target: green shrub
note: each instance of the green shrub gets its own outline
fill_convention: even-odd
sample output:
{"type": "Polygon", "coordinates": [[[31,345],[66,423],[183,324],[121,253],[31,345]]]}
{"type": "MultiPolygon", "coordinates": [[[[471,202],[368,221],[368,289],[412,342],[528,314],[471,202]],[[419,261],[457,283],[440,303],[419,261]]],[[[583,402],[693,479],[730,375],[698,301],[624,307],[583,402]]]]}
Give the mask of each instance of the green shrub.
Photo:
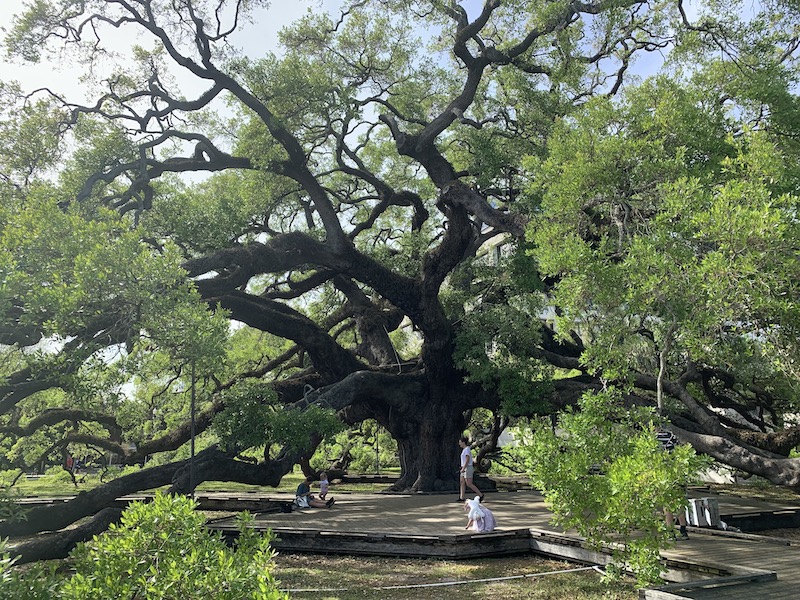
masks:
{"type": "Polygon", "coordinates": [[[27,520],[27,511],[18,501],[21,494],[9,487],[0,487],[0,520],[7,520],[11,522],[15,522],[27,520]]]}
{"type": "Polygon", "coordinates": [[[635,573],[639,584],[644,585],[657,582],[663,569],[659,550],[670,545],[672,531],[667,529],[662,513],[665,507],[677,512],[686,504],[684,487],[709,461],[696,455],[689,445],[677,445],[672,452],[664,452],[656,438],[656,417],[648,408],[625,409],[618,391],[611,389],[601,393],[586,393],[580,402],[580,410],[563,412],[555,430],[545,423],[533,428],[533,435],[522,443],[520,450],[525,456],[535,485],[540,489],[554,513],[557,524],[567,529],[574,528],[594,546],[612,542],[613,562],[607,572],[613,578],[628,568],[635,573]]]}
{"type": "Polygon", "coordinates": [[[47,567],[41,564],[35,564],[26,567],[22,570],[13,566],[17,559],[11,557],[7,550],[7,539],[0,539],[0,600],[51,600],[58,597],[57,587],[58,581],[53,567],[47,567]]]}
{"type": "Polygon", "coordinates": [[[239,518],[240,536],[234,549],[227,546],[218,532],[211,533],[205,527],[205,516],[195,510],[197,504],[189,498],[157,493],[152,503],[135,502],[123,513],[120,525],[112,525],[109,531],[78,547],[73,552],[75,573],[62,586],[60,597],[66,600],[137,600],[205,600],[211,598],[218,600],[275,600],[289,597],[277,589],[277,584],[271,573],[273,552],[269,546],[270,536],[261,534],[248,527],[253,518],[245,512],[239,518]]]}
{"type": "Polygon", "coordinates": [[[72,482],[72,478],[69,472],[64,467],[56,465],[47,468],[43,474],[42,480],[43,480],[50,484],[72,482]]]}
{"type": "Polygon", "coordinates": [[[276,398],[276,393],[268,386],[261,383],[248,382],[239,384],[225,393],[225,407],[213,417],[212,432],[217,435],[224,450],[235,453],[239,453],[250,448],[262,446],[269,441],[271,422],[275,409],[271,404],[276,398]]]}

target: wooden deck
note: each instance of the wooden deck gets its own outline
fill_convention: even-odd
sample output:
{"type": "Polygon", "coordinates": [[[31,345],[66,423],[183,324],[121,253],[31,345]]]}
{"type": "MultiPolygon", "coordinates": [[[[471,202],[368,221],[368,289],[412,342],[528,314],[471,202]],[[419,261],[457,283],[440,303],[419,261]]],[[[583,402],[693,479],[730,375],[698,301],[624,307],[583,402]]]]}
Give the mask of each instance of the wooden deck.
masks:
{"type": "Polygon", "coordinates": [[[679,584],[660,589],[670,595],[651,594],[643,597],[655,600],[674,598],[690,598],[696,600],[712,599],[717,600],[797,600],[800,596],[800,546],[774,539],[754,536],[748,539],[741,539],[718,536],[695,534],[686,542],[681,542],[680,546],[665,553],[665,557],[697,564],[714,564],[726,566],[740,575],[737,579],[726,581],[724,577],[710,578],[701,584],[686,588],[679,584]],[[767,573],[775,573],[775,578],[765,577],[767,573]],[[750,579],[746,575],[746,570],[752,570],[750,579]]]}
{"type": "MultiPolygon", "coordinates": [[[[551,515],[539,494],[531,491],[487,493],[484,503],[495,513],[499,530],[494,534],[473,534],[464,530],[466,518],[462,505],[453,496],[427,495],[337,494],[333,491],[337,501],[332,509],[307,509],[290,513],[261,513],[256,515],[257,527],[272,529],[279,537],[274,546],[281,551],[460,558],[533,552],[583,563],[605,564],[607,556],[583,548],[582,540],[573,534],[560,532],[550,524],[551,515]]],[[[664,600],[681,598],[733,600],[800,599],[800,546],[760,536],[728,534],[714,530],[689,529],[691,537],[663,554],[670,567],[669,580],[682,582],[640,592],[643,599],[664,600]]],[[[785,526],[792,526],[794,511],[800,508],[722,496],[719,501],[722,518],[733,522],[736,515],[761,516],[779,523],[785,514],[785,526]]],[[[228,531],[234,530],[231,519],[213,522],[213,527],[228,531]]],[[[291,495],[271,494],[269,499],[291,501],[291,495]]]]}

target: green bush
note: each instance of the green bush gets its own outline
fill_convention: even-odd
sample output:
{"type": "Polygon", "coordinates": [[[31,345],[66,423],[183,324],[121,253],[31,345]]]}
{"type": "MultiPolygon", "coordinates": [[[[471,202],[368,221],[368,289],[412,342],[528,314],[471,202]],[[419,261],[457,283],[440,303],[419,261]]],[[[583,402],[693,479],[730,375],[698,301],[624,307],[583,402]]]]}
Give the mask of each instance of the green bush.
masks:
{"type": "Polygon", "coordinates": [[[333,435],[344,427],[335,411],[312,405],[303,410],[285,409],[273,404],[276,398],[275,392],[264,383],[239,383],[225,394],[225,406],[213,419],[211,431],[219,440],[220,445],[226,452],[241,453],[253,448],[276,444],[290,450],[303,452],[311,448],[312,442],[309,432],[317,432],[324,437],[333,435]]]}
{"type": "Polygon", "coordinates": [[[253,518],[245,512],[239,518],[240,535],[234,550],[227,546],[218,532],[211,533],[205,527],[205,516],[195,510],[197,504],[189,498],[157,493],[152,503],[135,502],[123,513],[120,525],[112,525],[109,531],[78,547],[73,552],[75,573],[63,584],[58,597],[67,600],[138,600],[204,600],[211,598],[218,600],[275,600],[289,597],[277,589],[277,583],[271,573],[273,553],[269,545],[270,536],[261,534],[248,527],[253,518]]]}
{"type": "Polygon", "coordinates": [[[648,408],[625,409],[618,391],[611,389],[601,393],[588,393],[581,399],[579,411],[566,411],[561,415],[556,430],[544,423],[533,429],[533,435],[521,445],[520,452],[524,455],[534,483],[541,490],[559,525],[567,529],[574,528],[594,546],[612,542],[613,562],[607,572],[613,578],[627,568],[635,573],[639,584],[644,585],[657,582],[663,569],[659,550],[670,545],[673,532],[667,529],[662,513],[664,507],[676,512],[686,503],[684,488],[709,461],[696,455],[689,445],[677,445],[672,452],[664,452],[656,438],[656,417],[648,408]]]}
{"type": "Polygon", "coordinates": [[[18,491],[14,491],[9,487],[0,487],[0,520],[7,520],[11,522],[23,521],[28,519],[26,515],[27,511],[18,501],[21,495],[18,491]]]}
{"type": "Polygon", "coordinates": [[[60,483],[72,482],[72,478],[69,472],[64,467],[57,465],[47,468],[43,474],[42,480],[43,480],[51,484],[60,483]]]}
{"type": "Polygon", "coordinates": [[[239,384],[232,389],[225,393],[225,407],[213,418],[212,431],[218,436],[221,446],[228,452],[239,453],[250,448],[262,446],[268,442],[271,429],[271,420],[276,408],[270,405],[276,398],[276,393],[268,386],[261,383],[248,382],[239,384]]]}
{"type": "Polygon", "coordinates": [[[0,539],[0,600],[51,600],[58,597],[57,587],[58,581],[53,567],[48,568],[40,564],[36,564],[25,567],[24,571],[13,566],[17,559],[10,556],[6,549],[7,545],[7,539],[0,539]]]}

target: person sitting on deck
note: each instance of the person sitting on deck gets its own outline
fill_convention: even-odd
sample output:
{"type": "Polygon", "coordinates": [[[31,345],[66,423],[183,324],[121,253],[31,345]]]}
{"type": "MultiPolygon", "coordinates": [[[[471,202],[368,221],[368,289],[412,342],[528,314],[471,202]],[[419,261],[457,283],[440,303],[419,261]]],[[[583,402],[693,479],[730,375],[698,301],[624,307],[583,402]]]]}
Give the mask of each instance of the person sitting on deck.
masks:
{"type": "Polygon", "coordinates": [[[464,504],[464,510],[468,512],[468,522],[464,529],[473,528],[477,533],[492,532],[496,528],[496,523],[493,512],[480,503],[480,496],[476,496],[473,500],[466,500],[464,504]]]}
{"type": "Polygon", "coordinates": [[[297,489],[295,502],[299,508],[305,508],[312,507],[321,508],[325,507],[330,508],[335,502],[334,498],[325,501],[314,498],[310,491],[310,483],[314,480],[310,476],[300,483],[297,489]]]}

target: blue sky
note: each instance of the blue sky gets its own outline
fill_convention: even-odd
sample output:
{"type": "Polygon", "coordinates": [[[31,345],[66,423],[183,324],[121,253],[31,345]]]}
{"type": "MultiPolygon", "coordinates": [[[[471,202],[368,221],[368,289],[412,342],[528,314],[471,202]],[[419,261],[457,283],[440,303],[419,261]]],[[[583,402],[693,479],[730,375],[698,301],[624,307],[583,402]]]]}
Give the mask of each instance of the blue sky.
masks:
{"type": "MultiPolygon", "coordinates": [[[[277,50],[277,35],[279,30],[305,14],[310,10],[332,12],[341,4],[341,0],[275,0],[270,8],[256,10],[251,22],[246,23],[230,40],[248,56],[257,57],[277,50]]],[[[26,91],[48,86],[71,102],[94,104],[94,94],[87,93],[88,87],[81,79],[85,69],[69,60],[61,60],[50,58],[36,65],[0,62],[0,80],[18,80],[26,91]]],[[[152,48],[153,41],[144,37],[136,38],[132,28],[113,30],[109,27],[105,33],[114,36],[112,46],[120,52],[123,60],[127,50],[134,43],[152,48]]],[[[664,58],[659,53],[643,54],[636,62],[630,73],[642,76],[651,75],[661,64],[664,58]]],[[[177,73],[181,90],[186,97],[196,97],[209,87],[208,82],[199,80],[186,73],[177,73]]],[[[4,16],[20,13],[26,0],[0,0],[3,4],[4,16]]],[[[473,19],[480,11],[484,0],[462,0],[462,4],[473,19]]],[[[6,16],[5,23],[10,25],[11,19],[6,16]]],[[[111,65],[111,61],[105,68],[106,73],[111,65]]]]}
{"type": "MultiPolygon", "coordinates": [[[[232,37],[233,44],[242,49],[246,55],[256,57],[277,49],[277,32],[310,10],[333,12],[342,0],[276,0],[268,9],[258,9],[253,16],[253,22],[245,25],[232,37]]],[[[4,80],[16,80],[21,82],[25,91],[47,86],[64,93],[71,99],[77,101],[85,100],[80,79],[83,69],[71,65],[71,61],[50,59],[37,65],[10,63],[0,60],[0,77],[4,80]]],[[[130,31],[114,30],[113,34],[116,38],[115,46],[122,52],[133,43],[149,46],[150,42],[143,38],[135,39],[130,31]]],[[[657,54],[641,57],[633,71],[641,75],[651,74],[662,61],[657,54]]],[[[17,14],[22,10],[25,0],[2,0],[6,25],[12,20],[5,15],[17,14]]],[[[480,12],[484,0],[462,0],[462,4],[473,18],[480,12]]],[[[186,80],[184,93],[188,96],[200,92],[208,86],[204,83],[186,80]]]]}
{"type": "MultiPolygon", "coordinates": [[[[248,23],[236,35],[233,42],[249,55],[254,56],[276,50],[277,33],[283,27],[305,14],[309,10],[329,10],[339,3],[335,0],[280,0],[272,3],[270,8],[257,10],[252,23],[248,23]]],[[[67,61],[49,60],[44,59],[41,64],[34,65],[0,60],[0,78],[6,81],[13,80],[19,81],[26,91],[46,86],[65,93],[72,99],[80,96],[81,84],[79,80],[83,69],[72,66],[67,61]]],[[[7,28],[11,21],[11,15],[17,15],[22,11],[26,0],[2,0],[4,21],[7,28]]],[[[122,30],[114,32],[120,51],[133,42],[147,45],[146,41],[128,36],[122,30]]]]}

